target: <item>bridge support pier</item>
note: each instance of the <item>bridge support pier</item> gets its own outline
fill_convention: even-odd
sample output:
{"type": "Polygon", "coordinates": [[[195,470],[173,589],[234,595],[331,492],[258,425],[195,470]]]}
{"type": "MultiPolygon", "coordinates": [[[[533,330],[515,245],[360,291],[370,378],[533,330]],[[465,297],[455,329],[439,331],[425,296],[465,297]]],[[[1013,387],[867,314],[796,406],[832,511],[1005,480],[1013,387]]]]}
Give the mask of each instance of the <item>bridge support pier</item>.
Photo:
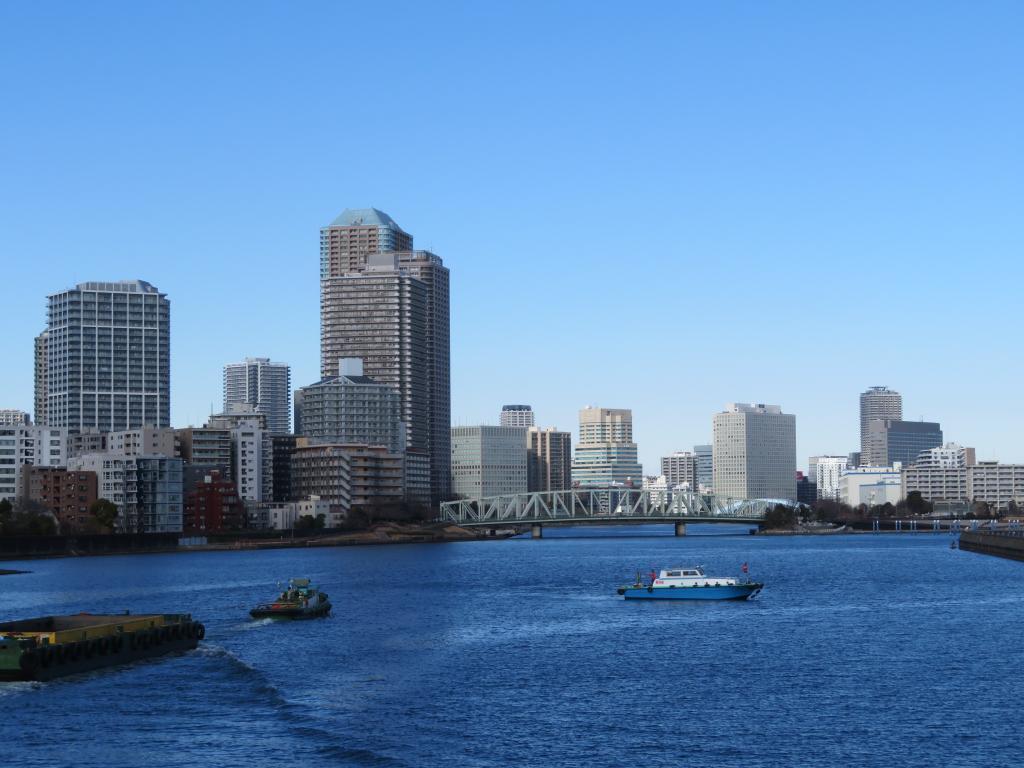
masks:
{"type": "Polygon", "coordinates": [[[686,523],[681,521],[674,523],[674,535],[678,537],[679,536],[686,536],[686,523]]]}
{"type": "Polygon", "coordinates": [[[533,524],[531,527],[531,538],[536,539],[541,539],[543,535],[543,529],[541,524],[533,524]]]}

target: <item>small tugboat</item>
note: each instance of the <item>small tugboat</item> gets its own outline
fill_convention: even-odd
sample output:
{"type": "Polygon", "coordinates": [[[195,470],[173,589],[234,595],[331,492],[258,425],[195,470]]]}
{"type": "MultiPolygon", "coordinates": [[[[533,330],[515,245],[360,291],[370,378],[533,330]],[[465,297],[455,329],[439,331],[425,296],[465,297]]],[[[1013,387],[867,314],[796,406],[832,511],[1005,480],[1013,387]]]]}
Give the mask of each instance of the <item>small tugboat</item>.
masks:
{"type": "MultiPolygon", "coordinates": [[[[702,566],[696,567],[662,569],[659,574],[651,573],[648,583],[644,583],[638,572],[635,584],[620,587],[617,592],[626,599],[724,600],[743,600],[753,598],[764,588],[762,583],[730,577],[716,577],[706,576],[702,566]]],[[[744,563],[742,570],[746,574],[747,568],[744,563]]]]}
{"type": "Polygon", "coordinates": [[[139,659],[160,656],[171,652],[195,649],[205,635],[205,626],[192,620],[190,614],[131,615],[127,614],[97,615],[83,613],[69,616],[50,616],[0,623],[0,681],[43,681],[104,667],[128,663],[139,659]]]}
{"type": "Polygon", "coordinates": [[[290,579],[288,587],[274,602],[259,605],[250,611],[250,615],[254,618],[306,619],[325,616],[332,610],[327,594],[310,585],[310,579],[290,579]]]}

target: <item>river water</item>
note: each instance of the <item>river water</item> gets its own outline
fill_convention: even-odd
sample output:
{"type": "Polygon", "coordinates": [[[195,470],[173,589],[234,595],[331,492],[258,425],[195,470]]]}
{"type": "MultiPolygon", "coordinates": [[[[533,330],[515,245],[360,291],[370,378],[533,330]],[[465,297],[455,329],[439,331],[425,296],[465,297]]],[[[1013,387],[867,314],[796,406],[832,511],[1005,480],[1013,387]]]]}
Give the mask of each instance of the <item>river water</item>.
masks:
{"type": "Polygon", "coordinates": [[[82,611],[191,612],[208,626],[206,640],[195,652],[43,684],[0,684],[0,761],[6,766],[443,766],[738,766],[1010,766],[1024,760],[1024,711],[1020,701],[1024,663],[1024,564],[950,549],[947,534],[810,537],[673,536],[664,528],[636,529],[545,531],[547,538],[446,544],[202,553],[0,562],[0,567],[28,569],[32,574],[0,577],[0,619],[82,611]],[[735,575],[744,560],[768,586],[754,602],[700,604],[625,602],[614,593],[637,569],[702,563],[712,575],[735,575]],[[326,620],[286,623],[248,620],[247,608],[273,595],[278,580],[307,575],[329,592],[336,610],[326,620]]]}

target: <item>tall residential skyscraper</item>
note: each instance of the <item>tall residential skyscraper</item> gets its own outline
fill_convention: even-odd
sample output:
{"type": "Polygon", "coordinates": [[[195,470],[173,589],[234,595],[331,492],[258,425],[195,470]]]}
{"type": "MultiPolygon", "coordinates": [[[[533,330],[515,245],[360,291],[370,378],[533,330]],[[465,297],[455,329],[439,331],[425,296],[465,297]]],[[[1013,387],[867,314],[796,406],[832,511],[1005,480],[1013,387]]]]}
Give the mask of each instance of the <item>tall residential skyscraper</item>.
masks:
{"type": "Polygon", "coordinates": [[[408,448],[427,453],[430,445],[430,382],[427,349],[427,290],[424,284],[399,268],[395,253],[370,254],[366,271],[324,280],[322,377],[329,378],[337,375],[339,362],[345,358],[362,358],[365,376],[396,389],[401,401],[401,418],[406,423],[408,448]]]}
{"type": "Polygon", "coordinates": [[[101,431],[119,431],[147,425],[157,427],[169,426],[170,364],[169,300],[149,283],[139,280],[116,282],[87,282],[48,297],[48,326],[43,343],[37,337],[37,351],[45,345],[45,365],[37,363],[37,372],[44,370],[45,385],[37,377],[36,392],[45,386],[45,424],[66,428],[73,434],[91,428],[101,431]]]}
{"type": "Polygon", "coordinates": [[[782,413],[781,408],[775,405],[732,403],[713,417],[714,441],[713,447],[714,487],[716,495],[741,499],[796,499],[796,466],[795,415],[782,413]]]}
{"type": "Polygon", "coordinates": [[[881,466],[871,464],[867,459],[868,425],[870,421],[877,419],[899,420],[903,419],[902,397],[899,393],[891,390],[884,386],[875,386],[860,394],[860,463],[869,466],[881,466]]]}
{"type": "Polygon", "coordinates": [[[36,424],[48,424],[47,409],[48,387],[48,331],[45,330],[35,338],[34,347],[34,418],[36,424]]]}
{"type": "Polygon", "coordinates": [[[571,447],[571,434],[552,428],[541,429],[532,426],[527,429],[528,490],[532,492],[537,491],[557,491],[566,490],[571,487],[572,452],[571,447]]]}
{"type": "Polygon", "coordinates": [[[451,498],[450,330],[449,289],[449,270],[443,266],[441,258],[427,251],[409,251],[397,253],[400,267],[413,278],[423,283],[426,288],[427,307],[426,324],[426,345],[428,388],[428,444],[429,448],[431,493],[435,502],[451,498]]]}
{"type": "Polygon", "coordinates": [[[224,413],[230,412],[235,405],[244,404],[251,406],[255,412],[265,414],[268,431],[275,434],[286,434],[290,432],[291,412],[291,390],[290,369],[287,364],[271,362],[268,358],[247,358],[242,362],[225,365],[223,375],[224,413]]]}
{"type": "Polygon", "coordinates": [[[412,250],[412,236],[402,230],[388,215],[375,209],[349,209],[321,231],[321,371],[324,378],[335,375],[340,358],[363,358],[365,375],[395,388],[401,396],[403,421],[407,424],[408,447],[429,456],[432,499],[436,501],[451,497],[449,275],[440,258],[430,252],[412,250]]]}
{"type": "Polygon", "coordinates": [[[630,409],[608,409],[588,406],[579,412],[580,440],[575,451],[575,459],[572,466],[573,485],[587,486],[632,485],[640,489],[643,477],[642,467],[638,460],[638,449],[632,438],[632,413],[630,409]]]}
{"type": "Polygon", "coordinates": [[[530,405],[515,404],[513,405],[503,405],[500,417],[500,425],[527,428],[535,427],[534,414],[530,405]]]}

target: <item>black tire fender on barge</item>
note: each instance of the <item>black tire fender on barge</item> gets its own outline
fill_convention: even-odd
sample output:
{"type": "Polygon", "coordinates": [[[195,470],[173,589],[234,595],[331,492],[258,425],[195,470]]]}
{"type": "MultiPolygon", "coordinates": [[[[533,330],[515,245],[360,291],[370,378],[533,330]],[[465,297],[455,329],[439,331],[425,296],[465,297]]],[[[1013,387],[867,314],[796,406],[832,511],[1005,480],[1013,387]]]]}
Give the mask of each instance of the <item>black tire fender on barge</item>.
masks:
{"type": "Polygon", "coordinates": [[[43,645],[38,650],[38,654],[39,664],[43,667],[49,667],[54,660],[56,653],[55,655],[54,647],[50,645],[43,645]]]}
{"type": "Polygon", "coordinates": [[[205,635],[205,626],[198,622],[195,626],[195,638],[199,640],[204,639],[205,635]]]}
{"type": "Polygon", "coordinates": [[[110,636],[110,648],[111,652],[116,653],[120,653],[123,647],[124,641],[124,636],[122,633],[121,635],[110,636]]]}
{"type": "Polygon", "coordinates": [[[39,659],[36,650],[25,650],[22,654],[19,660],[19,665],[22,671],[28,673],[34,672],[38,665],[39,659]]]}

